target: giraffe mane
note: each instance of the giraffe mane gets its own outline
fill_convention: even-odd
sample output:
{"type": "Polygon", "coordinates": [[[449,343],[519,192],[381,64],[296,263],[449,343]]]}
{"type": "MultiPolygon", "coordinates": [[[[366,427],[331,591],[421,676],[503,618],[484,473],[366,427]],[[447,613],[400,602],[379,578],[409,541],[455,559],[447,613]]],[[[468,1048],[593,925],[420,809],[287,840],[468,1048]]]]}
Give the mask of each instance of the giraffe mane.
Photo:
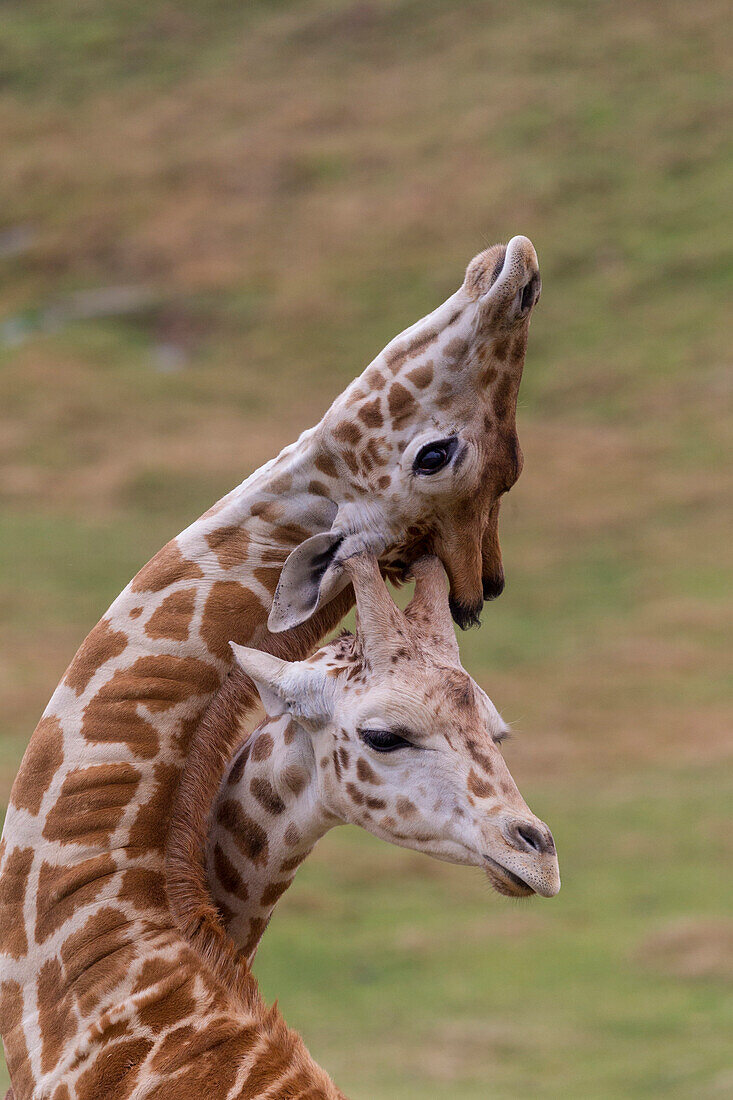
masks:
{"type": "Polygon", "coordinates": [[[234,667],[207,709],[193,738],[190,752],[175,800],[166,854],[166,889],[170,911],[177,926],[215,975],[250,1012],[258,1007],[259,995],[256,980],[228,935],[207,886],[202,833],[202,817],[204,828],[226,764],[242,738],[242,723],[255,706],[257,694],[253,684],[238,667],[234,667]]]}
{"type": "MultiPolygon", "coordinates": [[[[193,736],[174,802],[166,851],[166,889],[170,913],[176,925],[216,977],[248,1011],[263,1011],[258,985],[245,958],[236,948],[226,931],[209,889],[206,876],[205,849],[210,814],[228,762],[242,739],[242,723],[253,710],[258,696],[252,681],[238,668],[234,668],[211,702],[193,736]]],[[[354,598],[349,587],[312,619],[284,635],[269,635],[263,648],[284,659],[298,659],[314,650],[326,630],[331,629],[343,616],[354,598]]]]}

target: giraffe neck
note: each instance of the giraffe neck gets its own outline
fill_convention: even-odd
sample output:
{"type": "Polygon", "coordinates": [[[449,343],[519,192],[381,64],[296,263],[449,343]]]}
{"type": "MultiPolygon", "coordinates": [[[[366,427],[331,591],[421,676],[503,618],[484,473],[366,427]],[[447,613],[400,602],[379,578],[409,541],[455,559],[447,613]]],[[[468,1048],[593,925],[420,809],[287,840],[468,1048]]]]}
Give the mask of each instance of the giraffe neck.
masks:
{"type": "MultiPolygon", "coordinates": [[[[288,638],[270,638],[265,624],[280,567],[294,545],[329,523],[333,504],[308,489],[318,445],[316,428],[252,476],[158,553],[124,590],[84,642],[56,690],[32,738],[12,790],[0,850],[0,1026],[16,1091],[25,1100],[73,1074],[80,1075],[121,1013],[134,1034],[138,1002],[182,971],[196,966],[174,923],[167,899],[164,856],[175,800],[202,716],[231,669],[230,639],[303,657],[349,606],[345,593],[288,638]]],[[[157,1018],[161,1033],[181,1012],[173,1002],[157,1018]]],[[[200,1012],[230,1012],[217,992],[200,1012]]],[[[259,1004],[256,988],[241,975],[249,1007],[259,1004]]],[[[244,689],[242,705],[251,706],[252,694],[244,689]]]]}
{"type": "Polygon", "coordinates": [[[91,851],[107,851],[118,843],[161,851],[165,832],[163,816],[192,733],[231,666],[230,638],[262,647],[267,644],[266,619],[281,563],[295,544],[329,522],[330,502],[307,493],[310,432],[302,440],[250,477],[158,553],[126,587],[82,645],[48,705],[15,784],[5,835],[28,844],[60,845],[67,860],[80,847],[87,859],[91,851]],[[112,784],[126,787],[92,822],[71,799],[112,784]],[[134,811],[147,805],[150,822],[134,811]]]}
{"type": "Polygon", "coordinates": [[[227,931],[237,948],[251,961],[277,901],[289,887],[298,867],[321,837],[340,821],[324,807],[320,795],[311,736],[286,714],[265,720],[235,755],[225,775],[211,814],[206,858],[209,887],[227,931]]]}

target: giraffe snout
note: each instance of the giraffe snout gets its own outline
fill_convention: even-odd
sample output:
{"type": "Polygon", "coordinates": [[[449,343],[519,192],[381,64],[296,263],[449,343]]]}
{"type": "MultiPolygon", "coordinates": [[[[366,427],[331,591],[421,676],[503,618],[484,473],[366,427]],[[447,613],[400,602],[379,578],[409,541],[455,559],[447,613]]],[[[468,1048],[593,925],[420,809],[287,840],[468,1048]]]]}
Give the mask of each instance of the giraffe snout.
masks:
{"type": "Polygon", "coordinates": [[[553,836],[547,825],[529,813],[521,814],[508,811],[497,824],[496,842],[493,849],[483,853],[488,876],[495,889],[510,896],[526,896],[531,893],[546,897],[553,897],[559,892],[561,884],[558,860],[553,836]]]}

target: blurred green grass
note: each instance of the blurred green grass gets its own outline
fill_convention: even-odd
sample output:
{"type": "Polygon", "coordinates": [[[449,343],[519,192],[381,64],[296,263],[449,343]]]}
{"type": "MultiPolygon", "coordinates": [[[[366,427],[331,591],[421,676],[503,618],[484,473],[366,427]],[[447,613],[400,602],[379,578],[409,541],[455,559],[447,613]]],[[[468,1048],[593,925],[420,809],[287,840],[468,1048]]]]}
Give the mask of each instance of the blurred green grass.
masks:
{"type": "Polygon", "coordinates": [[[563,891],[552,904],[496,904],[480,874],[426,862],[412,853],[389,850],[351,829],[332,834],[304,868],[263,943],[257,965],[265,991],[278,998],[289,1020],[309,1033],[313,1051],[331,1066],[348,1095],[396,1097],[626,1097],[724,1095],[731,1084],[729,1030],[733,1018],[732,959],[717,972],[715,954],[727,942],[718,915],[730,911],[733,893],[714,847],[714,836],[726,833],[733,791],[730,775],[711,792],[710,775],[696,768],[686,775],[658,769],[629,778],[618,777],[601,791],[563,782],[527,792],[531,802],[553,825],[565,868],[563,891]]]}
{"type": "Polygon", "coordinates": [[[721,2],[480,3],[350,0],[251,4],[117,0],[106,5],[10,1],[3,7],[0,207],[0,693],[0,782],[5,793],[38,715],[82,637],[142,562],[216,498],[309,425],[390,337],[456,289],[468,258],[491,241],[526,232],[538,246],[545,288],[533,325],[518,418],[526,471],[503,507],[507,592],[461,642],[464,661],[520,733],[505,751],[520,786],[557,835],[565,888],[554,902],[516,907],[490,895],[482,880],[342,830],[325,840],[279,907],[256,964],[264,985],[354,1100],[419,1096],[724,1097],[732,1090],[733,930],[729,881],[731,766],[731,410],[729,297],[733,265],[726,227],[733,173],[725,123],[731,112],[726,10],[721,2]]]}

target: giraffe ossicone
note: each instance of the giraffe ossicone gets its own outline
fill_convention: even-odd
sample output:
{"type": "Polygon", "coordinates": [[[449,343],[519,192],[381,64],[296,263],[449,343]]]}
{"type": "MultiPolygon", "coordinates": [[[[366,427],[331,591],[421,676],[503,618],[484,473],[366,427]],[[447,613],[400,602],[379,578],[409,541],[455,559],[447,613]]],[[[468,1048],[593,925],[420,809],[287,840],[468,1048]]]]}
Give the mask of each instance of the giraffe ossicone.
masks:
{"type": "MultiPolygon", "coordinates": [[[[442,306],[397,337],[336,400],[320,422],[243,482],[166,546],[133,578],[80,647],[35,730],[12,789],[0,847],[0,1026],[16,1100],[98,1100],[102,1095],[167,1100],[206,1088],[212,1100],[247,1094],[269,1074],[271,1097],[277,1090],[272,1048],[299,1052],[308,1087],[329,1098],[339,1094],[278,1017],[267,1012],[247,967],[241,966],[211,906],[204,866],[207,815],[239,733],[235,726],[213,731],[201,719],[233,669],[230,640],[293,662],[304,659],[345,614],[353,599],[343,561],[362,550],[374,552],[386,574],[401,579],[412,562],[428,551],[438,555],[449,575],[452,615],[463,626],[477,619],[484,598],[498,594],[504,581],[497,534],[499,501],[522,469],[514,417],[530,316],[540,288],[536,254],[526,237],[484,251],[471,262],[462,285],[442,306]],[[167,845],[182,858],[164,862],[167,845]],[[168,896],[180,902],[173,919],[168,896]]],[[[241,676],[232,706],[243,712],[255,701],[252,682],[241,676]]]]}
{"type": "MultiPolygon", "coordinates": [[[[480,867],[496,890],[508,896],[554,896],[560,888],[558,862],[551,830],[528,809],[510,774],[499,746],[508,729],[491,701],[461,666],[450,617],[444,571],[435,558],[423,559],[412,568],[416,579],[414,598],[403,613],[390,599],[375,558],[363,553],[344,562],[357,597],[357,634],[339,637],[302,662],[288,662],[257,650],[235,646],[238,664],[257,686],[266,711],[265,721],[247,738],[230,763],[213,808],[207,847],[207,874],[213,897],[233,943],[251,960],[274,907],[316,842],[335,824],[356,824],[384,840],[454,863],[480,867]]],[[[215,704],[207,722],[231,721],[231,713],[215,704]]]]}

